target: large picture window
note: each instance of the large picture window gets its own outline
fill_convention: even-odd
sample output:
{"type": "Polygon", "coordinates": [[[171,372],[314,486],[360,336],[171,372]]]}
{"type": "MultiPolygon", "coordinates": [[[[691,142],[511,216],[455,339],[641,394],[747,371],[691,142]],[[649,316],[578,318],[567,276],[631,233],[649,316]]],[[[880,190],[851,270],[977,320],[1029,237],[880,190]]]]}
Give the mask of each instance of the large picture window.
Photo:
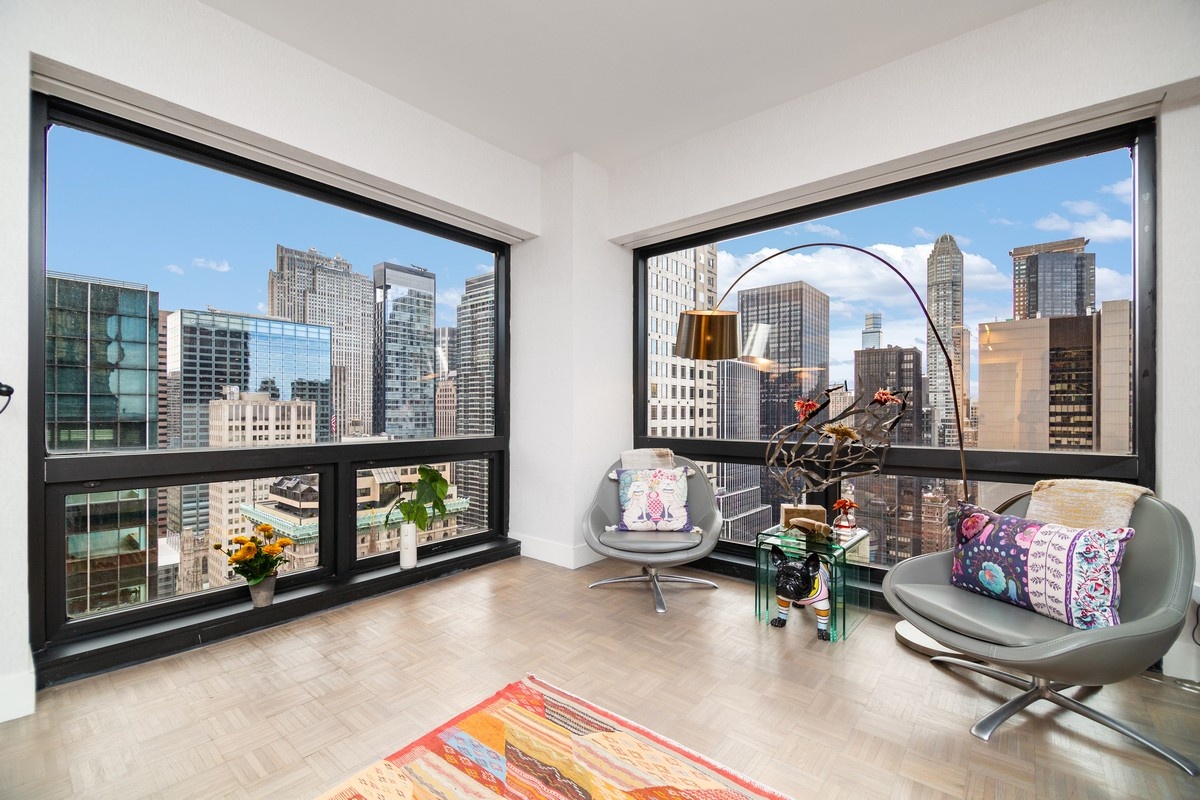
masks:
{"type": "Polygon", "coordinates": [[[307,604],[338,602],[353,576],[376,574],[376,591],[405,583],[398,567],[399,515],[392,508],[411,494],[418,464],[434,465],[450,482],[446,513],[419,536],[419,553],[450,565],[456,552],[503,539],[506,525],[502,491],[506,445],[507,245],[73,104],[35,95],[35,140],[32,226],[35,241],[44,241],[44,259],[33,259],[34,374],[44,398],[42,413],[31,415],[45,479],[31,490],[32,507],[45,513],[31,528],[35,653],[51,661],[60,645],[174,619],[224,608],[236,627],[246,588],[219,551],[265,522],[295,542],[278,578],[281,591],[306,586],[307,604]]]}
{"type": "Polygon", "coordinates": [[[1117,129],[643,249],[635,257],[641,337],[636,350],[636,439],[644,446],[666,446],[712,466],[711,477],[725,513],[725,544],[751,543],[788,498],[765,466],[765,444],[775,432],[797,421],[796,403],[829,394],[823,419],[880,389],[907,393],[911,410],[893,433],[883,473],[851,479],[830,490],[859,502],[859,523],[873,530],[872,559],[880,565],[949,546],[945,515],[958,497],[956,395],[970,475],[969,496],[992,505],[1039,478],[1066,475],[1104,477],[1153,484],[1153,323],[1153,127],[1148,123],[1117,129]],[[679,312],[692,309],[712,310],[738,311],[742,359],[698,362],[675,355],[679,312]],[[895,274],[844,244],[865,248],[895,266],[921,296],[929,317],[895,274]],[[935,344],[935,326],[951,358],[935,344]]]}

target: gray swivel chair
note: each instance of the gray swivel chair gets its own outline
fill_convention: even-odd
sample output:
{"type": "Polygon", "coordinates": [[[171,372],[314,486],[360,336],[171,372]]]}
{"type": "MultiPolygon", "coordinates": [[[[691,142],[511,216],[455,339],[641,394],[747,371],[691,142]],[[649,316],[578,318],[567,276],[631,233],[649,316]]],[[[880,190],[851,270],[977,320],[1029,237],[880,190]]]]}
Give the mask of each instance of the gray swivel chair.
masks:
{"type": "MultiPolygon", "coordinates": [[[[1027,610],[953,587],[950,583],[952,550],[909,558],[893,567],[883,581],[883,593],[892,609],[925,635],[965,657],[938,655],[930,659],[935,663],[963,667],[1025,690],[979,720],[970,731],[984,741],[1006,720],[1035,701],[1045,699],[1134,739],[1194,776],[1198,774],[1197,765],[1180,754],[1144,736],[1115,719],[1060,692],[1073,686],[1103,686],[1135,676],[1160,659],[1173,644],[1185,621],[1194,573],[1195,557],[1191,527],[1178,509],[1156,497],[1145,495],[1136,502],[1129,524],[1137,533],[1128,542],[1121,569],[1120,625],[1083,631],[1027,610]],[[1019,677],[989,665],[1015,670],[1031,677],[1019,677]]],[[[1027,493],[1004,503],[997,512],[1024,516],[1029,497],[1027,493]]]]}
{"type": "Polygon", "coordinates": [[[583,529],[586,542],[595,552],[605,556],[630,562],[641,566],[641,574],[606,579],[592,583],[589,588],[605,584],[628,582],[648,582],[652,588],[656,610],[663,614],[667,609],[659,582],[677,582],[703,585],[712,588],[719,588],[712,581],[680,575],[660,574],[659,569],[677,566],[707,556],[716,546],[724,520],[716,505],[713,490],[702,469],[688,459],[675,456],[675,466],[691,466],[692,474],[687,481],[687,503],[692,524],[700,532],[636,531],[605,531],[606,527],[614,526],[622,519],[617,482],[607,475],[621,466],[620,460],[610,466],[601,479],[592,503],[584,516],[583,529]]]}

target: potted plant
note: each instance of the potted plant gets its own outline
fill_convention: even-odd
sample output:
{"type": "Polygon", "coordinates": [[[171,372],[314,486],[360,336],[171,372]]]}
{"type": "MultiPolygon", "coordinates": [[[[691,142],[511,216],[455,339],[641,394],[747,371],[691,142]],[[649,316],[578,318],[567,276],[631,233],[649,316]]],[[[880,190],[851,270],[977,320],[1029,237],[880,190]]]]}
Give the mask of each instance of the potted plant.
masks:
{"type": "Polygon", "coordinates": [[[213,549],[225,554],[234,572],[247,580],[254,608],[268,606],[272,603],[278,567],[286,562],[285,547],[293,545],[293,540],[284,536],[276,537],[273,526],[265,523],[256,526],[251,536],[234,536],[231,541],[240,548],[232,552],[225,550],[220,543],[213,544],[213,549]]]}
{"type": "Polygon", "coordinates": [[[406,569],[415,566],[417,546],[416,535],[417,528],[423,531],[439,516],[446,517],[445,499],[449,486],[448,482],[438,470],[428,465],[419,465],[418,478],[408,489],[409,496],[405,499],[402,494],[389,510],[384,522],[384,528],[389,526],[392,513],[398,511],[403,519],[400,528],[400,567],[406,569]]]}

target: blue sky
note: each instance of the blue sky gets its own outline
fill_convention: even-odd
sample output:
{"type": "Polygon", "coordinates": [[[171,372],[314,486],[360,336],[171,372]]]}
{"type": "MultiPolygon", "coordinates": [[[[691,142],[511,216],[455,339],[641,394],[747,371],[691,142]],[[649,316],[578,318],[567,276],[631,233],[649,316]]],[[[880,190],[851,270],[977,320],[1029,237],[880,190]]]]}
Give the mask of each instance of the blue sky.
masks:
{"type": "MultiPolygon", "coordinates": [[[[466,279],[493,267],[490,253],[85,132],[59,126],[51,129],[48,166],[47,265],[50,270],[142,283],[159,292],[161,309],[214,307],[230,311],[263,313],[276,244],[342,256],[364,275],[380,260],[423,267],[437,274],[437,324],[454,326],[456,307],[466,279]]],[[[1011,317],[1011,248],[1084,235],[1097,257],[1097,301],[1131,298],[1131,161],[1126,148],[806,222],[720,244],[720,290],[756,261],[775,251],[806,242],[835,241],[872,249],[900,268],[924,296],[927,255],[939,234],[953,234],[965,255],[965,321],[975,341],[979,324],[1011,317]]],[[[867,312],[883,312],[883,343],[925,348],[925,320],[901,281],[871,259],[844,249],[808,249],[778,257],[746,278],[738,288],[804,279],[831,296],[831,377],[836,381],[852,378],[853,350],[861,346],[861,329],[867,312]]]]}
{"type": "Polygon", "coordinates": [[[267,273],[273,269],[276,243],[298,249],[316,248],[327,255],[341,254],[359,272],[370,275],[374,264],[384,261],[421,266],[437,274],[438,325],[455,325],[455,309],[467,278],[492,268],[492,254],[374,218],[68,127],[57,126],[51,130],[48,162],[47,269],[145,284],[160,293],[160,309],[213,307],[236,312],[263,313],[267,296],[267,273]]]}
{"type": "MultiPolygon", "coordinates": [[[[927,258],[938,235],[952,233],[964,253],[964,320],[976,345],[979,324],[1012,317],[1012,262],[1008,252],[1015,247],[1082,236],[1091,240],[1087,250],[1096,254],[1096,303],[1132,297],[1131,159],[1125,148],[848,212],[720,243],[719,280],[721,289],[755,262],[776,251],[808,242],[833,241],[871,249],[899,268],[924,297],[927,258]]],[[[782,255],[745,277],[738,289],[802,279],[831,296],[831,376],[835,381],[852,380],[853,350],[861,347],[861,330],[867,312],[883,312],[883,343],[925,349],[925,320],[903,282],[874,260],[849,250],[812,248],[782,255]]],[[[978,358],[972,355],[972,373],[977,373],[978,358]]],[[[734,296],[725,305],[736,308],[734,296]]]]}

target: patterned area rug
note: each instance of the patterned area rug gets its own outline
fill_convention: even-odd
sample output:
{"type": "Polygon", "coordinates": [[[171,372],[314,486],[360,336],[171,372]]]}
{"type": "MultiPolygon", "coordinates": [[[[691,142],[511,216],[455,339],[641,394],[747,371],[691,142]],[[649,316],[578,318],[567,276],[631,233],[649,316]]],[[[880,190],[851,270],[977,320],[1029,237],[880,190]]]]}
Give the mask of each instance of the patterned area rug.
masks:
{"type": "Polygon", "coordinates": [[[789,800],[786,796],[766,788],[636,724],[531,677],[505,687],[496,694],[323,795],[319,800],[381,800],[387,797],[420,800],[503,798],[538,800],[741,800],[745,798],[789,800]]]}

